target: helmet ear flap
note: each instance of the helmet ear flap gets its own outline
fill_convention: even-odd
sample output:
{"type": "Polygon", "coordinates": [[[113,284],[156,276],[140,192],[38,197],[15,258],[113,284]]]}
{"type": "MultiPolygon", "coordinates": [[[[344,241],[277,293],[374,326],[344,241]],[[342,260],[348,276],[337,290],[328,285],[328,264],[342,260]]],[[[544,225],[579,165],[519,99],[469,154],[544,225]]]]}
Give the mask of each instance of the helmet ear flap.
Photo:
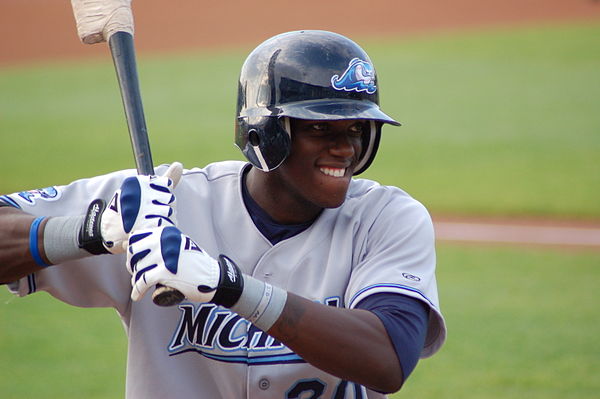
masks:
{"type": "Polygon", "coordinates": [[[245,156],[254,166],[263,171],[267,172],[276,168],[286,159],[289,154],[291,146],[291,139],[289,131],[289,123],[288,118],[277,118],[264,116],[266,117],[241,117],[236,120],[236,144],[242,151],[245,156]]]}
{"type": "Polygon", "coordinates": [[[358,175],[365,171],[370,166],[374,159],[378,149],[381,135],[381,131],[383,123],[378,121],[370,120],[367,121],[369,134],[363,135],[362,142],[362,147],[363,149],[354,173],[353,175],[358,175]]]}

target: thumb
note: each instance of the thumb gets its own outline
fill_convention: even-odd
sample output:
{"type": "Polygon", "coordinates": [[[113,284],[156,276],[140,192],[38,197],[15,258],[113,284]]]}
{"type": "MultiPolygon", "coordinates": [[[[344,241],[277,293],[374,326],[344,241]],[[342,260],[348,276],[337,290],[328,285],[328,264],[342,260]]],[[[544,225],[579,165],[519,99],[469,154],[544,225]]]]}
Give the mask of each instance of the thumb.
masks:
{"type": "Polygon", "coordinates": [[[143,297],[148,290],[152,285],[143,282],[143,278],[141,278],[133,285],[131,293],[131,298],[133,301],[137,301],[143,297]]]}
{"type": "Polygon", "coordinates": [[[136,286],[135,285],[132,289],[130,297],[131,297],[132,301],[137,302],[140,297],[139,293],[136,286]]]}
{"type": "Polygon", "coordinates": [[[170,179],[173,183],[173,187],[174,189],[177,185],[181,177],[183,169],[183,165],[179,162],[173,162],[169,167],[165,173],[162,175],[170,179]]]}

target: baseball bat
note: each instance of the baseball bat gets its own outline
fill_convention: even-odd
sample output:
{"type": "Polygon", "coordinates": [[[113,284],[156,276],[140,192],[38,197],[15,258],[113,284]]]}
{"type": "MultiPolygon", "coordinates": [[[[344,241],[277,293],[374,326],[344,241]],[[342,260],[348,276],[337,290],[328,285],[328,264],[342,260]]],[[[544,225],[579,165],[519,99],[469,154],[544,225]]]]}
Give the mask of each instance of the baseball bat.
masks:
{"type": "MultiPolygon", "coordinates": [[[[134,44],[133,37],[129,32],[119,31],[111,35],[108,42],[112,56],[120,89],[137,170],[139,175],[154,175],[154,169],[139,86],[134,44]]],[[[184,295],[177,290],[163,285],[158,284],[152,296],[153,302],[160,306],[171,306],[179,303],[184,299],[184,295]]]]}
{"type": "MultiPolygon", "coordinates": [[[[131,141],[138,173],[142,175],[154,175],[154,170],[139,87],[138,77],[133,38],[134,26],[131,4],[131,0],[71,0],[79,37],[84,44],[93,44],[108,41],[114,64],[119,84],[131,141]]],[[[157,285],[153,298],[154,303],[161,306],[169,306],[174,305],[182,301],[184,297],[179,291],[165,286],[157,285]]]]}
{"type": "Polygon", "coordinates": [[[113,60],[120,89],[131,141],[133,151],[138,174],[143,175],[154,175],[154,170],[141,98],[135,56],[135,52],[132,35],[127,32],[116,32],[109,38],[109,46],[113,60]]]}

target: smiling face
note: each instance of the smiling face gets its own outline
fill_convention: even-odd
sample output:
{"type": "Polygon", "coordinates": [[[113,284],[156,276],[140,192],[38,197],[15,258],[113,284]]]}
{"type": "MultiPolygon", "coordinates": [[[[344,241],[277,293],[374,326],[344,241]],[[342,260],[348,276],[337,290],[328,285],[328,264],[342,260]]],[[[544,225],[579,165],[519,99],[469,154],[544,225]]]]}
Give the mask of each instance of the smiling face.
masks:
{"type": "Polygon", "coordinates": [[[254,169],[247,180],[250,193],[260,206],[276,220],[282,223],[297,223],[313,219],[322,209],[339,207],[344,201],[353,174],[362,150],[362,136],[367,133],[369,124],[362,120],[313,121],[296,119],[291,119],[292,145],[290,154],[281,166],[270,172],[264,172],[254,169]]]}

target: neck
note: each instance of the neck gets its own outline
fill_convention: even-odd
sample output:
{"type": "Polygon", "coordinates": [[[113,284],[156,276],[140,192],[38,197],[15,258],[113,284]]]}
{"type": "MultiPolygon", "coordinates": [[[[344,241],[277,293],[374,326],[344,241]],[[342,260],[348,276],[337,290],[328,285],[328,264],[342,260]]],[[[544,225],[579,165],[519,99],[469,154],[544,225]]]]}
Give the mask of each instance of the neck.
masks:
{"type": "Polygon", "coordinates": [[[323,208],[309,202],[299,196],[290,189],[284,189],[290,185],[285,184],[281,184],[281,178],[276,171],[264,172],[252,166],[249,172],[245,174],[246,184],[249,193],[253,200],[275,221],[282,224],[298,224],[308,222],[314,220],[321,212],[323,208]]]}

